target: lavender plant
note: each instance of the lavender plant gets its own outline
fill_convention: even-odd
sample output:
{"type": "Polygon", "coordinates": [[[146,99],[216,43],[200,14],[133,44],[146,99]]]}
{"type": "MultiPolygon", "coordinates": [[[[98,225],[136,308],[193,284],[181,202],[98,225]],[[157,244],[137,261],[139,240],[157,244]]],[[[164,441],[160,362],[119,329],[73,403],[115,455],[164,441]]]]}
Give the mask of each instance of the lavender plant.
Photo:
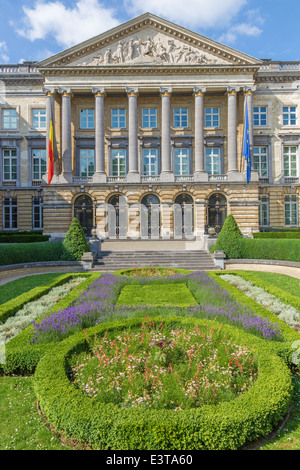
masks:
{"type": "Polygon", "coordinates": [[[279,325],[257,315],[250,308],[239,304],[235,298],[227,291],[221,288],[219,284],[207,274],[203,272],[195,272],[191,274],[175,274],[162,278],[161,276],[129,278],[108,273],[104,274],[88,287],[75,302],[67,308],[53,313],[39,321],[33,322],[33,333],[31,342],[53,342],[60,341],[74,332],[90,327],[103,322],[139,316],[162,314],[166,316],[170,315],[206,317],[218,318],[222,321],[228,322],[260,335],[267,339],[276,339],[280,337],[279,325]],[[147,283],[155,285],[163,283],[167,284],[185,281],[197,301],[197,305],[192,305],[188,307],[166,307],[151,305],[136,305],[126,306],[117,304],[117,300],[122,287],[129,284],[142,284],[147,283]]]}

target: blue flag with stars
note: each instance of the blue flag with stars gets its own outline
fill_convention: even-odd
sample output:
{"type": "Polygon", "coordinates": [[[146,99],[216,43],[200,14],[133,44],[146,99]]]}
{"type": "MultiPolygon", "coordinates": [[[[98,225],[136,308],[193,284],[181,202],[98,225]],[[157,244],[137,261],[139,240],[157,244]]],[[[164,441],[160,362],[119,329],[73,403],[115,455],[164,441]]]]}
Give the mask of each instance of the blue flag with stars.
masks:
{"type": "Polygon", "coordinates": [[[246,162],[246,174],[247,184],[250,182],[251,178],[251,163],[250,142],[249,126],[248,111],[248,107],[246,102],[245,124],[244,125],[244,136],[243,145],[242,156],[245,158],[246,162]]]}

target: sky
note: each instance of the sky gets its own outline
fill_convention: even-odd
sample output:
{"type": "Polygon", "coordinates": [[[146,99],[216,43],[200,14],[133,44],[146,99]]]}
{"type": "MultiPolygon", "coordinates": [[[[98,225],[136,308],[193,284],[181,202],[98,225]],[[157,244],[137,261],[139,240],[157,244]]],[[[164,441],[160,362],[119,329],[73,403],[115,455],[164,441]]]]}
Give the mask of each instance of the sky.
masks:
{"type": "Polygon", "coordinates": [[[39,61],[44,59],[93,37],[146,12],[151,13],[259,59],[268,59],[286,61],[300,61],[300,30],[299,26],[300,8],[300,0],[126,0],[0,0],[0,64],[17,64],[26,61],[39,61]]]}

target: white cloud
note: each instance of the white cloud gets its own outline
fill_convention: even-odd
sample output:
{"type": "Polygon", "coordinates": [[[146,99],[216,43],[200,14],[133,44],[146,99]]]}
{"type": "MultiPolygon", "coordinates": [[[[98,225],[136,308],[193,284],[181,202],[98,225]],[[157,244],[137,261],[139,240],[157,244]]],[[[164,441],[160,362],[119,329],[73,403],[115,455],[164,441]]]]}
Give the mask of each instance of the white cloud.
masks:
{"type": "Polygon", "coordinates": [[[139,14],[145,12],[145,10],[174,22],[185,26],[199,29],[202,28],[221,26],[228,24],[247,2],[247,0],[160,0],[147,0],[147,3],[143,0],[126,0],[126,4],[129,10],[134,14],[139,14]]]}
{"type": "Polygon", "coordinates": [[[5,41],[1,41],[3,42],[0,42],[0,61],[4,63],[8,63],[9,62],[8,49],[5,41]]]}
{"type": "Polygon", "coordinates": [[[71,8],[66,7],[62,1],[57,0],[51,1],[37,0],[34,6],[30,8],[23,6],[24,15],[22,27],[17,29],[18,33],[22,36],[32,41],[39,39],[44,39],[51,35],[61,47],[70,47],[100,34],[105,31],[119,24],[119,22],[114,16],[114,10],[103,6],[98,0],[77,0],[71,8]]]}
{"type": "Polygon", "coordinates": [[[262,33],[262,29],[254,25],[252,25],[248,23],[242,23],[234,25],[231,28],[219,38],[219,41],[222,42],[229,44],[232,44],[236,42],[238,36],[242,35],[252,37],[260,35],[262,33]]]}

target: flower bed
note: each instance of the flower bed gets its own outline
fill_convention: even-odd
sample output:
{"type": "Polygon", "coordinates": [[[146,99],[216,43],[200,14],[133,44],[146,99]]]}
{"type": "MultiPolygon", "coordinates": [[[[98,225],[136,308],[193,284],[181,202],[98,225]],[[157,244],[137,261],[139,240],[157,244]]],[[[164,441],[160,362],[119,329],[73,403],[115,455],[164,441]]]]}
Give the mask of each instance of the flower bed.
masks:
{"type": "Polygon", "coordinates": [[[232,400],[250,388],[257,376],[257,370],[254,356],[245,346],[236,344],[229,340],[222,331],[222,324],[219,329],[203,327],[199,329],[198,325],[183,329],[167,324],[163,320],[160,324],[153,322],[149,316],[136,330],[120,333],[111,332],[97,339],[91,347],[91,353],[74,356],[71,366],[73,383],[88,396],[103,403],[112,403],[122,407],[131,408],[172,409],[176,411],[232,400]]]}
{"type": "MultiPolygon", "coordinates": [[[[147,449],[151,450],[182,449],[198,449],[216,450],[237,449],[249,441],[267,434],[285,415],[289,407],[292,391],[290,372],[284,363],[267,345],[266,341],[224,324],[221,332],[231,342],[254,352],[258,372],[257,379],[249,389],[233,400],[210,405],[202,404],[185,409],[154,409],[147,407],[127,407],[112,403],[106,403],[90,397],[75,387],[68,377],[68,371],[75,355],[90,351],[89,345],[94,339],[103,337],[105,333],[123,336],[140,328],[143,320],[134,319],[100,325],[66,339],[39,362],[34,379],[34,385],[40,408],[56,429],[64,432],[66,436],[87,444],[94,449],[147,449]]],[[[220,323],[211,321],[188,318],[169,317],[165,319],[166,325],[172,330],[186,331],[219,329],[220,323]]],[[[151,321],[159,328],[164,317],[153,317],[151,321]]]]}
{"type": "Polygon", "coordinates": [[[267,292],[261,287],[255,286],[251,281],[243,279],[243,278],[237,275],[225,274],[219,277],[230,283],[260,304],[271,311],[276,315],[282,320],[290,326],[294,328],[298,331],[300,331],[300,312],[292,306],[289,305],[279,300],[276,296],[271,294],[267,292]]]}

